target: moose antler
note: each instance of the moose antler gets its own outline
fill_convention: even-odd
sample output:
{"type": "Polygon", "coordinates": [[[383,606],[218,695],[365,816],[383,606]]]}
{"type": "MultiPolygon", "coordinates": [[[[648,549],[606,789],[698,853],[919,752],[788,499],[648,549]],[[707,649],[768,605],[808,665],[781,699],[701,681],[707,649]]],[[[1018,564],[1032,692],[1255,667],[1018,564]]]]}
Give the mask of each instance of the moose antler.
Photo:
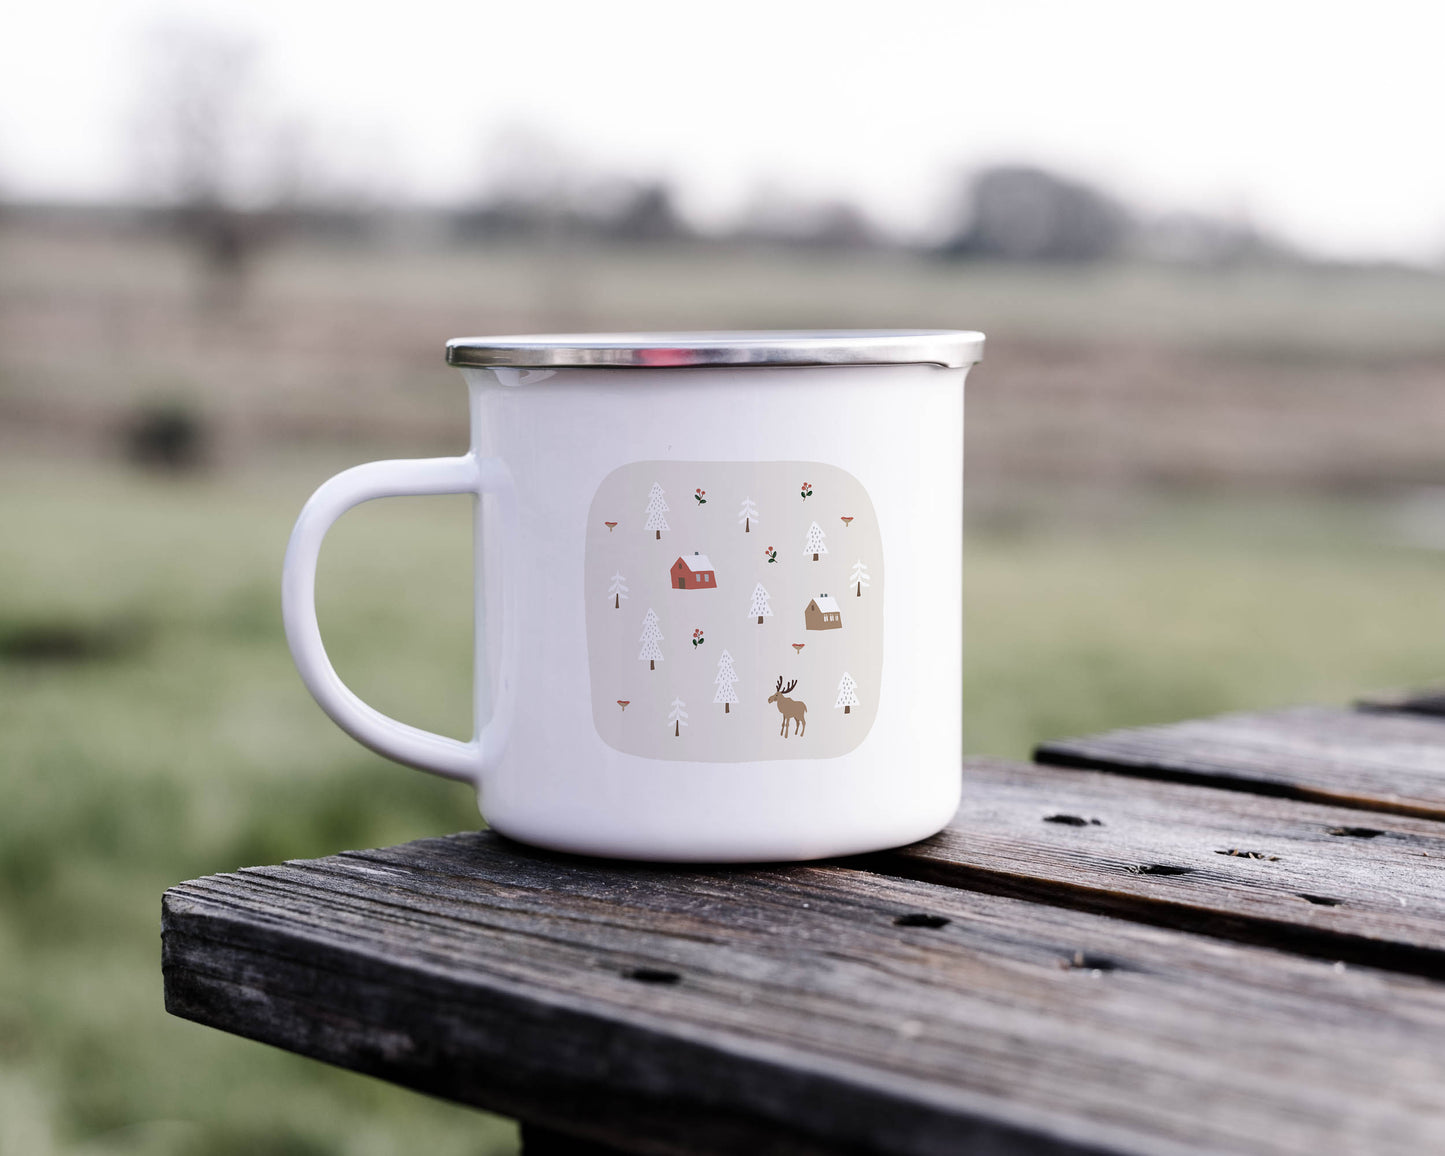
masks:
{"type": "MultiPolygon", "coordinates": [[[[781,694],[788,694],[797,686],[797,679],[795,678],[787,684],[787,686],[781,689],[781,694]]],[[[781,682],[781,677],[779,681],[781,682]]]]}
{"type": "Polygon", "coordinates": [[[779,675],[775,689],[775,692],[782,693],[783,683],[783,676],[779,675]]]}

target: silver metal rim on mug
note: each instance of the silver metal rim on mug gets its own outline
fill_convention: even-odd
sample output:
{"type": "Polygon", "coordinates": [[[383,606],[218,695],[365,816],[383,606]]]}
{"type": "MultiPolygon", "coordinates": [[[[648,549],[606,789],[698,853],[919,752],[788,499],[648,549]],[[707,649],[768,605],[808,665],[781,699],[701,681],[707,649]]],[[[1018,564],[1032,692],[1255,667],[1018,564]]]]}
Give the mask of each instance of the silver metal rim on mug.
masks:
{"type": "Polygon", "coordinates": [[[756,331],[718,331],[569,334],[464,337],[450,340],[446,348],[447,363],[459,367],[574,368],[668,368],[722,366],[820,366],[925,364],[958,369],[981,361],[985,335],[969,330],[760,330],[756,331]]]}

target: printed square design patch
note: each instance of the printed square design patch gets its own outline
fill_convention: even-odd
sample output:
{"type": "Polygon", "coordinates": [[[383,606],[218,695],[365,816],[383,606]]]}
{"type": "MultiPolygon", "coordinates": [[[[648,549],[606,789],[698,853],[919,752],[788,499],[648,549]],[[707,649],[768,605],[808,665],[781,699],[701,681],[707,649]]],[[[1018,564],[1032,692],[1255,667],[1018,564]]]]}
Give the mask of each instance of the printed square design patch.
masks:
{"type": "Polygon", "coordinates": [[[882,537],[871,501],[859,481],[844,470],[817,462],[642,462],[625,465],[605,477],[592,501],[586,533],[585,588],[588,657],[594,722],[604,742],[625,754],[679,761],[738,762],[843,756],[868,734],[876,715],[882,667],[884,580],[882,537]]]}

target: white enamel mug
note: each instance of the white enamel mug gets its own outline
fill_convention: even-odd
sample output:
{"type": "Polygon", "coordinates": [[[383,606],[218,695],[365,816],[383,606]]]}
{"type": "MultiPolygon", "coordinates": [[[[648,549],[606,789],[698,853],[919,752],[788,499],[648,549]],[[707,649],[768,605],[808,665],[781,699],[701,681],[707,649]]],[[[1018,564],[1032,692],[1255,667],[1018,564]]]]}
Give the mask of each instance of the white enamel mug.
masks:
{"type": "Polygon", "coordinates": [[[333,721],[365,746],[402,763],[475,785],[484,819],[501,834],[556,851],[679,862],[803,860],[897,847],[938,832],[956,811],[961,788],[961,602],[963,391],[966,372],[982,355],[983,335],[962,330],[572,335],[458,339],[448,344],[448,362],[462,369],[470,392],[471,449],[461,457],[373,462],[325,482],[302,510],[284,559],[283,610],[288,642],[304,683],[333,721]],[[414,728],[368,707],[337,677],[321,641],[313,599],[317,558],[325,532],[345,510],[374,497],[456,493],[476,494],[475,737],[467,743],[414,728]]]}

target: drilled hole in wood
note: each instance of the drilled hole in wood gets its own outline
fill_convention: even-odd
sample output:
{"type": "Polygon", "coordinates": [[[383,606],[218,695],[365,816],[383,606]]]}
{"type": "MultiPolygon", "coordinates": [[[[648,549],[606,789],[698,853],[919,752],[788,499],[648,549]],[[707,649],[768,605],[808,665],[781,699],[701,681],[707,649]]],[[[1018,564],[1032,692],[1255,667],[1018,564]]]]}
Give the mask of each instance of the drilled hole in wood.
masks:
{"type": "Polygon", "coordinates": [[[1385,833],[1381,830],[1365,827],[1348,826],[1330,827],[1327,833],[1332,836],[1353,837],[1367,839],[1372,839],[1385,833]]]}
{"type": "Polygon", "coordinates": [[[643,983],[662,985],[670,985],[679,983],[681,979],[680,974],[669,970],[646,967],[640,967],[624,973],[625,977],[643,983]]]}
{"type": "Polygon", "coordinates": [[[1067,814],[1056,814],[1043,817],[1044,822],[1078,827],[1082,827],[1091,825],[1102,826],[1102,821],[1096,818],[1086,819],[1080,816],[1067,814]]]}
{"type": "Polygon", "coordinates": [[[1076,951],[1064,965],[1072,969],[1099,972],[1106,972],[1118,970],[1119,964],[1110,958],[1081,951],[1076,951]]]}
{"type": "Polygon", "coordinates": [[[1129,870],[1133,873],[1144,875],[1167,876],[1179,876],[1191,873],[1195,870],[1194,868],[1162,864],[1142,864],[1129,866],[1129,870]]]}
{"type": "Polygon", "coordinates": [[[1260,851],[1233,848],[1217,850],[1214,852],[1219,855],[1273,862],[1279,861],[1279,857],[1260,851]]]}
{"type": "Polygon", "coordinates": [[[909,913],[895,917],[894,924],[901,927],[915,927],[933,929],[938,929],[948,925],[952,921],[948,918],[925,913],[909,913]]]}
{"type": "Polygon", "coordinates": [[[1320,895],[1305,893],[1298,893],[1299,897],[1311,903],[1312,904],[1331,907],[1341,905],[1342,900],[1320,895]]]}

